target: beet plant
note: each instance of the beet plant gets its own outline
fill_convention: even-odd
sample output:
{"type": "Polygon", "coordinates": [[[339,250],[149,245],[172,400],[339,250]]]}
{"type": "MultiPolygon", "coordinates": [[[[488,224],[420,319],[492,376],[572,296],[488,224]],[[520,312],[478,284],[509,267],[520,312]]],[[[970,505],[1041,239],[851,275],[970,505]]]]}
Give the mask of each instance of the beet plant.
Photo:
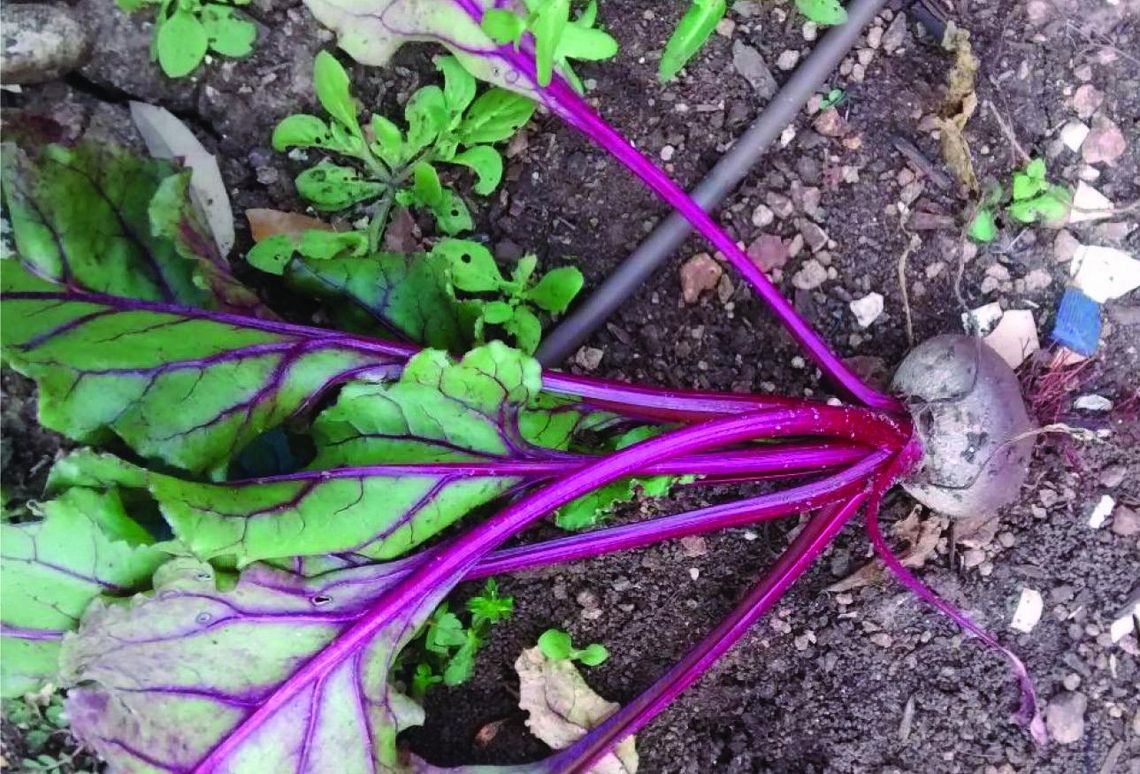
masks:
{"type": "MultiPolygon", "coordinates": [[[[406,305],[386,338],[283,321],[238,282],[212,245],[185,193],[185,173],[160,163],[55,146],[4,154],[21,162],[4,176],[4,198],[14,246],[3,266],[3,352],[9,365],[38,382],[41,424],[86,445],[55,462],[44,501],[30,505],[33,518],[3,524],[3,692],[13,696],[49,681],[65,686],[73,732],[118,771],[435,771],[398,748],[398,734],[424,718],[416,699],[443,670],[461,678],[478,647],[459,638],[448,595],[459,583],[809,512],[786,551],[718,626],[644,692],[553,757],[511,771],[587,771],[695,681],[775,603],[860,511],[877,553],[902,583],[1010,660],[1021,686],[1017,719],[1043,739],[1030,679],[1017,657],[920,583],[890,552],[877,523],[883,495],[897,482],[935,507],[994,508],[1013,497],[1025,474],[1027,421],[1015,381],[980,341],[939,339],[903,363],[893,396],[868,387],[836,356],[709,215],[585,103],[559,69],[589,18],[571,21],[568,3],[493,4],[499,28],[517,10],[517,35],[500,44],[484,30],[486,4],[471,0],[391,0],[346,3],[309,0],[310,8],[339,34],[341,46],[363,63],[383,64],[406,39],[442,43],[471,74],[542,104],[605,149],[676,210],[738,269],[848,402],[656,388],[545,371],[527,355],[495,340],[460,354],[418,347],[408,339],[437,325],[431,304],[406,305]],[[640,491],[660,495],[692,481],[765,483],[764,493],[632,525],[603,523],[609,506],[640,491]],[[271,475],[242,475],[242,460],[286,438],[287,462],[271,475]],[[510,543],[530,526],[552,516],[578,531],[555,539],[510,543]],[[968,471],[947,462],[964,447],[973,450],[968,471]]],[[[606,652],[548,631],[539,645],[544,658],[596,664],[606,652]]],[[[491,584],[466,613],[480,631],[510,612],[491,584]]],[[[378,302],[368,283],[342,282],[336,295],[365,308],[378,302]]],[[[366,252],[339,258],[366,266],[381,259],[366,252]]]]}

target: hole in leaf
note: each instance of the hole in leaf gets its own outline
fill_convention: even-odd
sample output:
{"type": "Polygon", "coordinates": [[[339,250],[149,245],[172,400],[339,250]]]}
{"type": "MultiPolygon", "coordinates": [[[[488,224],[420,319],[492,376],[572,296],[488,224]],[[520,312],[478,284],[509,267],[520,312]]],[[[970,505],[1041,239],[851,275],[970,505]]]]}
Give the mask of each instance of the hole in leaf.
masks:
{"type": "Polygon", "coordinates": [[[330,595],[315,595],[311,598],[311,602],[313,605],[318,607],[326,605],[332,602],[332,598],[330,595]]]}

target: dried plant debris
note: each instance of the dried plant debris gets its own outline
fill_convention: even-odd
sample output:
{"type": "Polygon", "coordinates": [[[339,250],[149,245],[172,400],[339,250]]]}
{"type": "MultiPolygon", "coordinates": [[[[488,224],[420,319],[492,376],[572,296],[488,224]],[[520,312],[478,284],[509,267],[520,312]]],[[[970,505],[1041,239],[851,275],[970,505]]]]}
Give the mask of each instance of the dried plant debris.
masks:
{"type": "Polygon", "coordinates": [[[943,47],[955,54],[955,62],[948,76],[948,86],[941,110],[940,125],[941,147],[943,159],[956,178],[972,193],[979,192],[979,184],[973,167],[971,152],[963,131],[978,106],[975,84],[979,63],[972,51],[969,32],[949,22],[943,40],[943,47]]]}

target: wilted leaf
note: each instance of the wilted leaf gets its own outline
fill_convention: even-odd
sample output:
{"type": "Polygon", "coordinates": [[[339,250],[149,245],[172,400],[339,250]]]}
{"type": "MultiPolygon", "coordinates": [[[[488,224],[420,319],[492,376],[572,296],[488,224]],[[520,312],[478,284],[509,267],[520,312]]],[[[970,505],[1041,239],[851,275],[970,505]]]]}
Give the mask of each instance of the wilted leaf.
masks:
{"type": "Polygon", "coordinates": [[[942,104],[940,124],[941,148],[944,161],[960,182],[973,193],[979,190],[979,184],[973,167],[970,149],[963,133],[967,124],[977,107],[975,84],[979,63],[972,51],[969,32],[957,27],[951,22],[947,27],[943,40],[943,47],[955,54],[955,62],[947,77],[947,91],[942,104]]]}
{"type": "Polygon", "coordinates": [[[252,208],[244,211],[250,226],[251,235],[254,242],[259,242],[271,236],[282,234],[296,237],[300,237],[306,230],[317,230],[334,231],[333,226],[317,218],[301,214],[264,208],[252,208]]]}
{"type": "Polygon", "coordinates": [[[171,113],[163,108],[139,102],[130,102],[131,115],[152,156],[159,159],[176,159],[192,171],[191,184],[194,201],[202,210],[221,256],[228,256],[235,239],[233,216],[226,188],[215,157],[205,149],[187,126],[171,113]]]}
{"type": "MultiPolygon", "coordinates": [[[[920,508],[916,506],[905,519],[895,524],[892,530],[895,537],[907,543],[909,547],[896,555],[904,567],[920,568],[928,558],[935,554],[939,540],[948,523],[947,518],[937,515],[933,515],[924,520],[919,519],[920,508]]],[[[828,587],[827,591],[836,593],[878,583],[887,570],[880,560],[875,559],[844,579],[828,587]]]]}
{"type": "MultiPolygon", "coordinates": [[[[524,650],[516,662],[515,668],[520,680],[519,707],[530,714],[526,724],[534,735],[556,750],[567,748],[619,709],[619,705],[601,698],[587,684],[570,660],[548,660],[539,647],[524,650]]],[[[627,737],[590,770],[598,774],[637,774],[638,760],[634,737],[627,737]]]]}

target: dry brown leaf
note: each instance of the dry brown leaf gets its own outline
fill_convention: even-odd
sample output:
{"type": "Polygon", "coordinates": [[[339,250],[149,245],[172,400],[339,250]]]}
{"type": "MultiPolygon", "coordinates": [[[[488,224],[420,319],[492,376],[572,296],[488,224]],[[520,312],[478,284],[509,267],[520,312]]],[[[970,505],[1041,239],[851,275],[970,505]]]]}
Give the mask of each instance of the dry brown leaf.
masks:
{"type": "MultiPolygon", "coordinates": [[[[921,506],[915,506],[907,517],[893,526],[892,531],[893,536],[907,543],[909,547],[896,555],[904,567],[915,568],[921,567],[927,559],[935,553],[941,535],[948,523],[948,519],[934,514],[925,520],[919,518],[921,506]]],[[[836,593],[850,590],[879,582],[885,573],[885,567],[880,560],[875,559],[862,567],[854,573],[828,587],[827,591],[836,593]]]]}
{"type": "Polygon", "coordinates": [[[331,231],[335,230],[332,226],[318,219],[306,215],[263,208],[253,208],[245,210],[245,215],[249,223],[252,237],[255,242],[259,242],[269,237],[281,234],[298,237],[306,230],[320,230],[331,231]]]}
{"type": "MultiPolygon", "coordinates": [[[[567,748],[618,710],[620,705],[601,698],[587,684],[571,661],[547,659],[539,647],[523,651],[515,663],[520,682],[519,707],[530,714],[526,724],[533,734],[552,748],[558,750],[567,748]]],[[[591,768],[592,774],[637,774],[638,760],[634,737],[628,737],[591,768]]]]}
{"type": "Polygon", "coordinates": [[[396,207],[385,230],[383,238],[383,249],[392,252],[408,253],[417,252],[420,248],[419,240],[420,231],[413,217],[407,208],[401,207],[396,207]]]}
{"type": "Polygon", "coordinates": [[[955,525],[954,538],[956,543],[967,548],[983,548],[991,543],[997,535],[1000,519],[997,515],[985,513],[959,520],[955,525]]]}
{"type": "Polygon", "coordinates": [[[943,48],[955,53],[955,63],[948,75],[947,92],[943,101],[939,124],[943,159],[956,178],[972,192],[979,191],[979,184],[973,167],[970,149],[964,134],[965,127],[975,111],[978,103],[975,88],[979,63],[972,51],[969,32],[959,28],[951,22],[947,27],[943,40],[943,48]]]}

